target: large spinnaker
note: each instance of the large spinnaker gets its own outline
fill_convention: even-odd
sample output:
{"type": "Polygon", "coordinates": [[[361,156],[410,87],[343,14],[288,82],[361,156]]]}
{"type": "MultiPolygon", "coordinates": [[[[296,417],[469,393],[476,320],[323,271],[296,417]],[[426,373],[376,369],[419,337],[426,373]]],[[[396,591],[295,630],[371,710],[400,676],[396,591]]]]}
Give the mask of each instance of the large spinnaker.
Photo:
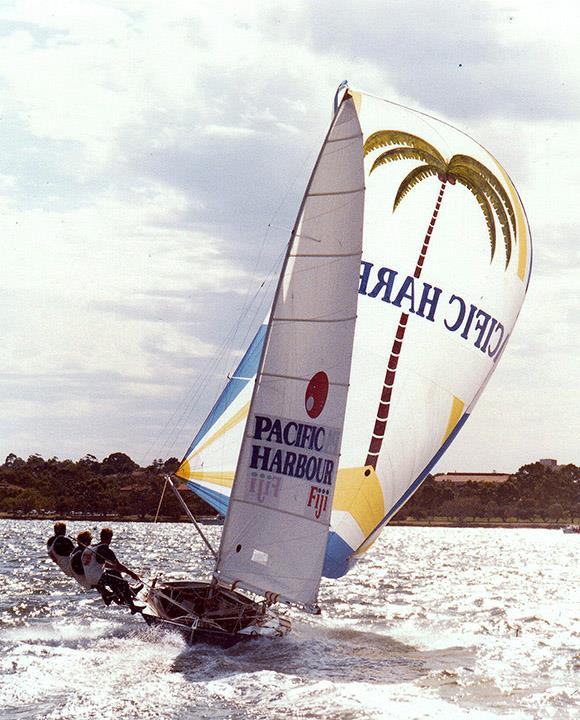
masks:
{"type": "MultiPolygon", "coordinates": [[[[323,575],[336,578],[347,572],[353,560],[370,546],[384,526],[426,478],[464,425],[503,353],[525,296],[531,270],[532,246],[523,206],[507,173],[485,149],[461,132],[436,119],[362,93],[349,91],[343,100],[355,103],[366,145],[363,254],[360,266],[359,295],[349,397],[345,420],[341,455],[323,575]],[[461,161],[477,169],[480,162],[493,176],[496,196],[510,199],[514,218],[507,217],[511,240],[511,256],[506,268],[504,231],[491,206],[496,229],[496,248],[491,261],[488,221],[476,196],[464,185],[448,182],[433,225],[432,220],[443,181],[434,174],[415,184],[392,211],[402,181],[425,162],[430,145],[443,162],[461,155],[476,162],[461,161]],[[383,394],[386,374],[403,312],[408,315],[402,346],[398,354],[387,423],[375,467],[366,465],[377,421],[377,409],[383,394]],[[419,278],[414,275],[429,227],[429,243],[419,278]],[[371,171],[384,152],[392,153],[371,171]]],[[[212,409],[213,425],[179,470],[193,489],[225,513],[250,400],[252,383],[246,380],[244,389],[221,415],[212,409]]],[[[248,378],[266,334],[263,327],[253,342],[254,363],[234,375],[248,378]]],[[[357,145],[362,157],[363,143],[357,145]]]]}
{"type": "Polygon", "coordinates": [[[357,302],[358,274],[361,256],[364,195],[362,135],[352,98],[345,99],[334,118],[315,167],[296,222],[272,310],[261,366],[258,372],[223,533],[215,575],[219,582],[308,606],[316,602],[325,553],[348,388],[357,302]]]}
{"type": "Polygon", "coordinates": [[[353,92],[365,142],[365,209],[358,312],[340,466],[324,573],[335,578],[345,573],[354,557],[368,549],[381,528],[416,490],[464,424],[502,354],[524,299],[531,268],[531,241],[523,207],[512,182],[494,157],[468,136],[445,123],[414,111],[362,93],[353,92]]]}

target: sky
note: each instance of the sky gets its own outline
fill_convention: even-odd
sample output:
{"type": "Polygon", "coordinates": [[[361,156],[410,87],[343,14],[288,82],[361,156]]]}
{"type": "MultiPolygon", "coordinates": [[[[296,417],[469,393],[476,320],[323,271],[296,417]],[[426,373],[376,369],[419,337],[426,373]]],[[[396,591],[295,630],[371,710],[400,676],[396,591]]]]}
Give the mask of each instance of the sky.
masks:
{"type": "Polygon", "coordinates": [[[447,120],[488,147],[510,173],[524,201],[534,240],[534,269],[528,295],[508,349],[468,423],[438,466],[437,471],[512,471],[543,456],[580,464],[578,260],[580,157],[580,7],[575,1],[492,0],[331,0],[277,2],[74,0],[1,2],[0,8],[0,463],[8,453],[77,459],[90,452],[100,458],[121,450],[143,465],[156,457],[181,456],[267,309],[275,276],[311,169],[330,120],[333,94],[340,81],[447,120]]]}

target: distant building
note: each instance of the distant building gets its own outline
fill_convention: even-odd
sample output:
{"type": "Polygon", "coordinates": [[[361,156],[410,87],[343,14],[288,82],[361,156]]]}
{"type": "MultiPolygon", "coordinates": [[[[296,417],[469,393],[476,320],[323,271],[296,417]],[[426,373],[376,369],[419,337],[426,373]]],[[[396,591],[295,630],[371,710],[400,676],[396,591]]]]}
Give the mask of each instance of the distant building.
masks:
{"type": "MultiPolygon", "coordinates": [[[[510,476],[510,474],[500,473],[468,473],[450,472],[448,473],[440,473],[433,476],[434,482],[450,482],[461,483],[472,482],[495,483],[504,483],[510,476]]],[[[545,458],[537,461],[549,470],[554,471],[559,467],[557,459],[549,458],[545,458]]]]}
{"type": "Polygon", "coordinates": [[[436,482],[448,482],[461,483],[472,482],[495,483],[504,483],[510,476],[510,474],[504,473],[461,473],[452,472],[448,473],[441,473],[433,476],[433,480],[436,482]]]}

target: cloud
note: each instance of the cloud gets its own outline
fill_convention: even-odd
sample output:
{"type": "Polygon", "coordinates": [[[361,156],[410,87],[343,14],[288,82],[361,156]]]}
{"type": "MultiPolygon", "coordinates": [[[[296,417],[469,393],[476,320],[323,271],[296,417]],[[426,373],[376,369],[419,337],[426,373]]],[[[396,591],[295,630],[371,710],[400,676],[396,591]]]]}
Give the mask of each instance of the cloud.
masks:
{"type": "MultiPolygon", "coordinates": [[[[480,470],[497,453],[512,469],[527,445],[519,426],[540,443],[529,416],[522,419],[522,402],[538,393],[521,381],[532,376],[553,403],[545,412],[555,424],[558,406],[571,410],[562,376],[578,377],[571,356],[578,333],[571,294],[571,265],[580,223],[570,190],[578,184],[578,74],[575,6],[560,14],[559,4],[513,3],[361,2],[189,3],[62,1],[45,5],[19,0],[0,9],[0,84],[4,96],[0,125],[4,166],[0,181],[0,235],[2,242],[0,327],[4,341],[0,349],[4,451],[68,455],[118,450],[147,454],[154,436],[164,425],[184,447],[266,310],[273,291],[271,270],[279,265],[305,185],[327,127],[335,87],[345,77],[369,91],[447,118],[489,146],[509,171],[524,198],[538,250],[530,294],[504,361],[471,424],[486,441],[473,456],[480,470]],[[505,448],[495,448],[487,426],[495,427],[496,406],[504,411],[512,434],[505,448]],[[168,422],[176,405],[181,424],[168,422]],[[202,376],[209,378],[200,391],[193,388],[202,376]],[[268,276],[264,293],[255,289],[268,276]]],[[[473,435],[455,446],[450,462],[469,461],[473,435]]],[[[570,443],[570,429],[563,428],[561,446],[570,443]]]]}
{"type": "MultiPolygon", "coordinates": [[[[413,102],[438,113],[457,118],[506,117],[540,120],[577,117],[580,97],[578,64],[566,63],[566,36],[571,39],[572,34],[564,29],[561,20],[554,23],[555,6],[539,7],[537,3],[515,3],[510,7],[501,2],[433,2],[429,0],[384,3],[378,0],[338,4],[323,0],[306,6],[308,33],[305,40],[313,50],[365,61],[380,68],[384,77],[383,93],[388,83],[400,97],[412,98],[413,102]],[[555,25],[558,43],[554,43],[554,34],[546,32],[546,27],[555,25]]],[[[580,13],[568,3],[556,2],[556,6],[563,6],[570,21],[579,19],[580,13]]]]}

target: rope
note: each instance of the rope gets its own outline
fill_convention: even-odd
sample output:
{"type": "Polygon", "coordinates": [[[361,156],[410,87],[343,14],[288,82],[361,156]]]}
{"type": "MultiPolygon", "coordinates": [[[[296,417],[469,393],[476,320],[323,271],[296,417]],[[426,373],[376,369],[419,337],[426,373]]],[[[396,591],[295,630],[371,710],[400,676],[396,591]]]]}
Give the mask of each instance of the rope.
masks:
{"type": "MultiPolygon", "coordinates": [[[[274,272],[280,261],[280,256],[284,255],[287,243],[284,243],[277,258],[252,297],[251,292],[252,285],[248,284],[244,296],[241,310],[211,361],[206,364],[206,369],[182,397],[163,427],[151,441],[147,450],[143,453],[140,465],[144,465],[153,448],[157,448],[156,454],[162,455],[170,453],[180,441],[186,425],[201,397],[206,393],[217,398],[222,390],[223,376],[229,373],[220,370],[226,362],[226,357],[236,346],[235,339],[241,329],[246,325],[243,338],[236,344],[244,348],[249,334],[254,331],[256,318],[260,315],[265,315],[266,310],[263,306],[268,297],[269,287],[276,276],[274,272]],[[215,381],[215,375],[219,375],[219,392],[210,394],[210,384],[215,381]],[[250,314],[252,306],[256,303],[253,318],[250,314]]],[[[303,171],[313,154],[313,149],[310,149],[293,178],[287,185],[284,193],[278,205],[274,210],[264,230],[251,275],[253,279],[258,274],[258,267],[262,261],[267,239],[272,229],[290,230],[286,227],[277,227],[273,223],[279,215],[284,204],[290,195],[303,171]]],[[[232,366],[233,362],[230,358],[227,366],[232,366]]]]}
{"type": "Polygon", "coordinates": [[[201,529],[195,518],[177,489],[169,475],[166,475],[166,482],[170,484],[171,489],[184,510],[194,525],[198,533],[216,561],[217,561],[217,555],[210,542],[201,529]]]}
{"type": "Polygon", "coordinates": [[[168,482],[168,478],[166,475],[164,485],[162,493],[159,502],[154,520],[154,524],[157,523],[158,518],[161,507],[164,497],[168,482]]]}

